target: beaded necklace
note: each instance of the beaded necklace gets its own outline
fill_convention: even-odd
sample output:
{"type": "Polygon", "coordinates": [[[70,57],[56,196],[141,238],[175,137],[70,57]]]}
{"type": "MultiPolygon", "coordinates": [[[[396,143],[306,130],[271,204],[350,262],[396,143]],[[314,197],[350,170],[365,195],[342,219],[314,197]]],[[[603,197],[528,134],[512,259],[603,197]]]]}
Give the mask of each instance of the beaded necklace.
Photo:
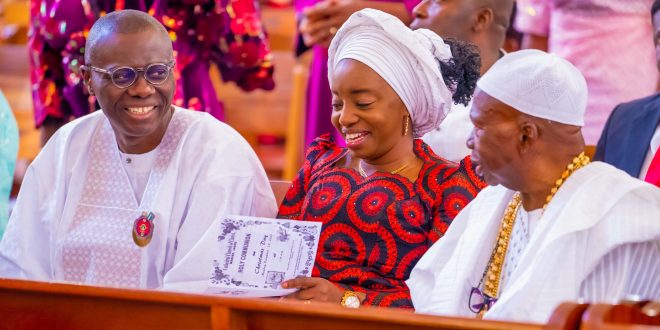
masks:
{"type": "MultiPolygon", "coordinates": [[[[515,220],[522,200],[519,192],[516,192],[509,203],[504,213],[499,229],[495,247],[493,250],[487,266],[477,287],[477,290],[483,282],[484,286],[482,296],[491,302],[483,305],[477,315],[480,319],[484,314],[496,300],[499,294],[499,286],[505,258],[515,220]]],[[[563,172],[559,179],[556,180],[554,186],[547,197],[543,209],[544,210],[562,185],[570,175],[578,169],[588,164],[591,159],[582,152],[580,155],[576,156],[563,172]]]]}

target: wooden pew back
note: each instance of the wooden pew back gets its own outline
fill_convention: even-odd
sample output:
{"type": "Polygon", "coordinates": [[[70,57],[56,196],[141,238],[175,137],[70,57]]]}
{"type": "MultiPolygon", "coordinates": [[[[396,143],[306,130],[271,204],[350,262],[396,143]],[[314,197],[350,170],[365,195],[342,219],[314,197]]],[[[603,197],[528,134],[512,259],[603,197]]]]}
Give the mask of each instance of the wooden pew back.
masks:
{"type": "Polygon", "coordinates": [[[599,304],[595,304],[588,307],[582,317],[581,329],[586,330],[593,330],[598,329],[607,330],[630,329],[644,330],[647,329],[660,329],[660,303],[643,301],[644,302],[628,302],[616,305],[599,304]]]}
{"type": "Polygon", "coordinates": [[[280,301],[276,299],[246,299],[142,290],[131,290],[66,284],[11,280],[0,280],[0,329],[54,328],[73,329],[224,329],[240,330],[255,329],[300,329],[323,330],[352,329],[368,330],[411,329],[525,329],[536,330],[543,329],[542,325],[422,315],[403,310],[374,308],[348,309],[332,304],[313,303],[308,305],[297,301],[280,301]]]}

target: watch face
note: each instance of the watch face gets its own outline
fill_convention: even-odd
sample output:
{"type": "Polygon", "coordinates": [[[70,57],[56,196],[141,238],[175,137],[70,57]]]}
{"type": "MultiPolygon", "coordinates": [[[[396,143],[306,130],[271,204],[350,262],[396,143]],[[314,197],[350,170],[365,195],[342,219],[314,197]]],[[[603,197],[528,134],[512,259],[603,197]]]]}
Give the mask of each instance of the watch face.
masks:
{"type": "Polygon", "coordinates": [[[345,298],[345,307],[352,308],[359,308],[360,306],[360,302],[359,298],[355,295],[351,295],[345,298]]]}

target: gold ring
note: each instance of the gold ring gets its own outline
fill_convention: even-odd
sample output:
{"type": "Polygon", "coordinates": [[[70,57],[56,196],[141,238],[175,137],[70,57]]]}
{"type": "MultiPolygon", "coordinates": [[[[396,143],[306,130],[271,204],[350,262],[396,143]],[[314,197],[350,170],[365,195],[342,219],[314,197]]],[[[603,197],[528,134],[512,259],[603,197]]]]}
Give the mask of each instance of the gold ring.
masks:
{"type": "Polygon", "coordinates": [[[328,31],[330,35],[335,35],[337,33],[338,29],[335,27],[333,26],[329,28],[329,31],[328,31]]]}

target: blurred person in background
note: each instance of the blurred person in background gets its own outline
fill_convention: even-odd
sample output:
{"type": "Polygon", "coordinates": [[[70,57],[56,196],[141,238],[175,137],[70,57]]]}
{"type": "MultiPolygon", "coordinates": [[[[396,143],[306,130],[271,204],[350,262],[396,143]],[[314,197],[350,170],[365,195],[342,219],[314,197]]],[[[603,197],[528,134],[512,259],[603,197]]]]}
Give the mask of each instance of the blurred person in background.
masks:
{"type": "Polygon", "coordinates": [[[274,88],[272,77],[273,69],[267,37],[260,20],[258,4],[255,0],[198,0],[188,1],[134,0],[117,1],[113,0],[43,0],[31,2],[31,26],[29,42],[35,125],[42,129],[42,145],[60,127],[71,119],[82,116],[96,109],[95,100],[83,87],[80,66],[84,64],[83,52],[87,34],[91,26],[99,17],[116,10],[133,9],[149,13],[167,28],[176,53],[175,77],[178,83],[173,104],[186,108],[207,112],[219,119],[223,120],[223,107],[218,100],[209,75],[209,69],[212,62],[218,66],[223,80],[234,82],[246,92],[259,88],[267,90],[274,88]]]}
{"type": "MultiPolygon", "coordinates": [[[[411,25],[412,29],[424,28],[434,31],[443,38],[453,38],[472,43],[478,47],[481,59],[480,75],[484,74],[505,52],[502,48],[505,42],[511,16],[514,0],[480,0],[446,1],[424,0],[413,11],[414,19],[411,25]]],[[[467,139],[472,131],[473,126],[469,118],[469,111],[472,103],[465,104],[453,104],[452,108],[440,125],[423,136],[423,140],[440,156],[456,163],[471,153],[466,144],[467,139]]]]}
{"type": "Polygon", "coordinates": [[[577,67],[586,78],[588,87],[588,102],[583,133],[587,145],[595,145],[612,110],[616,105],[649,95],[655,91],[658,83],[658,71],[654,69],[655,65],[653,38],[653,30],[649,14],[654,0],[517,0],[518,11],[515,27],[524,34],[522,48],[534,48],[548,51],[567,59],[577,67]]]}
{"type": "MultiPolygon", "coordinates": [[[[606,124],[597,146],[594,159],[606,162],[625,171],[630,175],[646,181],[660,187],[660,155],[658,151],[660,147],[660,93],[657,92],[647,97],[618,105],[613,111],[606,124]]],[[[659,46],[660,40],[660,0],[655,0],[651,11],[654,30],[654,42],[656,46],[656,57],[658,66],[660,70],[660,50],[659,46]]]]}
{"type": "Polygon", "coordinates": [[[19,138],[17,125],[9,105],[1,90],[0,91],[0,238],[2,237],[8,220],[9,214],[8,204],[14,176],[14,171],[17,155],[19,138]]]}

